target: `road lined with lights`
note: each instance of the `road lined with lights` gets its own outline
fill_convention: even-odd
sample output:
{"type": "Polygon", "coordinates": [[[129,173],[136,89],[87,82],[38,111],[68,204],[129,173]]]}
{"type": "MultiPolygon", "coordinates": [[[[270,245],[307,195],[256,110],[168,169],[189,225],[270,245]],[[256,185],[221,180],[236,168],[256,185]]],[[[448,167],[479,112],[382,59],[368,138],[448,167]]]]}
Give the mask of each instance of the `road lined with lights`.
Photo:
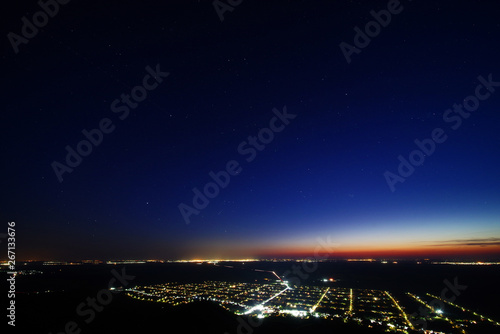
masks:
{"type": "MultiPolygon", "coordinates": [[[[143,286],[125,289],[127,295],[136,299],[148,301],[166,303],[173,306],[200,301],[209,301],[214,302],[229,311],[237,315],[246,315],[250,317],[291,316],[302,318],[319,317],[326,319],[343,319],[347,322],[352,321],[361,324],[363,320],[368,320],[371,326],[379,326],[389,332],[407,333],[412,330],[418,330],[409,319],[404,307],[389,291],[366,289],[342,288],[331,286],[308,286],[304,285],[292,288],[280,280],[270,283],[254,283],[215,281],[206,281],[202,283],[191,283],[185,284],[171,283],[143,286]]],[[[454,313],[447,314],[442,310],[436,309],[416,295],[408,293],[412,298],[432,311],[432,316],[425,317],[426,320],[440,319],[448,322],[453,328],[465,334],[466,330],[477,331],[476,326],[492,326],[494,332],[498,323],[476,313],[453,304],[463,310],[469,311],[475,318],[457,317],[454,313]],[[476,317],[481,318],[484,322],[476,321],[476,317]]],[[[431,297],[436,297],[427,293],[431,297]]]]}
{"type": "MultiPolygon", "coordinates": [[[[460,326],[461,325],[455,323],[452,319],[447,316],[443,314],[443,310],[435,308],[425,302],[418,296],[408,293],[406,293],[420,303],[425,306],[432,311],[432,313],[436,314],[436,317],[444,320],[448,322],[452,327],[457,329],[461,331],[463,333],[461,334],[466,334],[466,333],[465,329],[460,326]]],[[[426,294],[430,296],[432,295],[428,294],[426,294]]]]}
{"type": "Polygon", "coordinates": [[[256,310],[262,310],[265,304],[283,293],[287,290],[292,289],[287,286],[286,288],[282,290],[278,293],[274,295],[270,298],[259,304],[253,307],[243,314],[247,314],[251,313],[256,310]]]}
{"type": "Polygon", "coordinates": [[[460,306],[449,301],[440,297],[433,295],[429,293],[426,293],[426,295],[441,301],[459,309],[465,312],[468,312],[473,314],[481,319],[481,320],[485,320],[492,323],[497,326],[500,326],[500,322],[498,322],[492,319],[482,315],[478,314],[478,313],[460,306]]]}
{"type": "Polygon", "coordinates": [[[408,318],[406,313],[399,304],[388,291],[385,291],[386,295],[391,299],[394,304],[402,314],[405,320],[411,329],[414,329],[414,327],[410,320],[408,318]]]}
{"type": "Polygon", "coordinates": [[[318,306],[321,302],[328,292],[330,288],[327,288],[326,290],[315,305],[311,308],[311,312],[314,312],[318,306]]]}
{"type": "Polygon", "coordinates": [[[348,315],[352,315],[353,307],[353,289],[350,289],[349,302],[349,309],[347,313],[348,315]]]}

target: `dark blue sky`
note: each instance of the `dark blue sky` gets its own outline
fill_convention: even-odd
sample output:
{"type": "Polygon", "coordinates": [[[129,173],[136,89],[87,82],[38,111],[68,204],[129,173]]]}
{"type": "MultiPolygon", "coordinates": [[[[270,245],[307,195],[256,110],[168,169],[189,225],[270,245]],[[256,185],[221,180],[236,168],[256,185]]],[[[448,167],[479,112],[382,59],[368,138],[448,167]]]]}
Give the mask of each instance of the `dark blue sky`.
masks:
{"type": "MultiPolygon", "coordinates": [[[[338,44],[343,42],[354,45],[355,29],[375,20],[369,11],[386,9],[390,1],[245,1],[225,14],[222,23],[210,1],[91,2],[75,1],[60,6],[58,13],[15,54],[7,33],[21,34],[22,16],[31,20],[40,7],[34,0],[9,4],[2,21],[3,109],[1,116],[2,182],[1,221],[16,221],[20,258],[190,258],[310,255],[318,243],[317,238],[328,236],[338,244],[338,255],[478,256],[491,258],[500,255],[499,135],[500,131],[500,87],[481,88],[480,93],[490,93],[455,131],[454,121],[442,119],[447,110],[474,95],[482,77],[500,82],[498,5],[493,1],[401,1],[397,13],[348,64],[338,44]],[[211,179],[208,173],[223,170],[231,159],[238,162],[241,170],[187,225],[178,207],[181,202],[193,207],[193,187],[201,190],[211,179]],[[398,174],[399,154],[406,159],[417,147],[413,140],[430,138],[435,128],[441,128],[448,138],[392,192],[383,174],[387,171],[398,174]],[[113,127],[71,173],[64,173],[60,183],[51,163],[65,164],[67,144],[74,149],[85,138],[81,131],[97,128],[104,118],[113,127]],[[270,125],[275,109],[282,111],[285,105],[289,114],[297,115],[248,163],[237,147],[270,125]],[[147,95],[122,121],[112,107],[113,101],[143,85],[148,66],[168,73],[147,95]]],[[[156,81],[150,76],[146,84],[151,86],[156,81]]]]}

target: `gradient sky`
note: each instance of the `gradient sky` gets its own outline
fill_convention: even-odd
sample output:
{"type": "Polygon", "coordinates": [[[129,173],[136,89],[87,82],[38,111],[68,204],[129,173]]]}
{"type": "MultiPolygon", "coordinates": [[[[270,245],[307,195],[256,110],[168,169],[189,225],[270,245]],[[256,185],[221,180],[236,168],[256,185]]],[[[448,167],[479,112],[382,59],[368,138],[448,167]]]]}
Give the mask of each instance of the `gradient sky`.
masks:
{"type": "Polygon", "coordinates": [[[1,21],[3,41],[2,64],[3,111],[0,115],[2,162],[2,199],[0,203],[0,222],[16,221],[18,259],[216,258],[312,256],[321,239],[333,243],[332,257],[430,257],[500,259],[500,87],[454,131],[442,118],[445,111],[475,92],[480,75],[500,82],[500,28],[495,1],[401,1],[402,10],[348,64],[339,46],[342,41],[353,45],[356,26],[363,28],[373,18],[369,13],[387,8],[387,1],[244,1],[220,21],[211,1],[152,1],[147,4],[129,1],[73,1],[60,7],[59,11],[16,55],[7,36],[10,31],[20,35],[23,15],[30,18],[40,9],[35,0],[9,3],[1,21]],[[109,118],[116,128],[60,183],[51,165],[55,160],[64,164],[66,144],[74,148],[84,137],[81,130],[96,128],[103,118],[109,118]],[[383,175],[387,170],[397,174],[399,154],[406,158],[416,147],[413,140],[429,138],[434,128],[442,128],[448,137],[393,193],[383,175]],[[202,189],[210,180],[209,171],[221,171],[231,159],[239,162],[242,169],[210,203],[186,224],[177,206],[181,203],[192,205],[193,188],[202,189]],[[155,67],[170,73],[123,121],[110,107],[113,101],[143,82],[146,66],[155,67]],[[268,126],[275,108],[284,109],[297,116],[249,163],[238,151],[238,145],[268,126]]]}

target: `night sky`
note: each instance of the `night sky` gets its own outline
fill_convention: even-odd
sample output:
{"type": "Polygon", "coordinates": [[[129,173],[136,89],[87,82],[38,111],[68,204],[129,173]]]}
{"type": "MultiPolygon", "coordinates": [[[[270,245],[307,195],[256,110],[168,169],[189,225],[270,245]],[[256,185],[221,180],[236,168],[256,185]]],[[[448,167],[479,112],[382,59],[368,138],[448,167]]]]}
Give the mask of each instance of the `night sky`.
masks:
{"type": "Polygon", "coordinates": [[[6,233],[8,221],[16,221],[17,259],[172,259],[312,256],[322,240],[335,245],[331,257],[428,257],[500,259],[500,46],[499,4],[495,1],[350,1],[231,1],[233,7],[221,0],[217,11],[212,1],[74,1],[61,5],[53,16],[37,14],[38,32],[21,27],[42,9],[36,1],[18,1],[5,3],[1,21],[2,33],[1,191],[0,220],[6,233]],[[211,198],[198,196],[193,205],[194,194],[206,190],[211,198]],[[75,151],[67,163],[68,148],[75,151]],[[218,174],[218,185],[209,173],[218,174]]]}

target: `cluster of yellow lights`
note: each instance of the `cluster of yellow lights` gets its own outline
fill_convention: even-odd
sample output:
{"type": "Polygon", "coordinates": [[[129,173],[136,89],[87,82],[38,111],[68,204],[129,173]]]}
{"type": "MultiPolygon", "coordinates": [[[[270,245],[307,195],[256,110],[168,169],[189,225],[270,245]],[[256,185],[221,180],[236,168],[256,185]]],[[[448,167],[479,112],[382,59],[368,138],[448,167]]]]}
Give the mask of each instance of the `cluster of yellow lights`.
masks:
{"type": "Polygon", "coordinates": [[[180,260],[176,260],[171,262],[186,263],[208,263],[227,262],[253,262],[260,261],[260,259],[254,259],[248,258],[250,259],[200,259],[180,260]]]}
{"type": "Polygon", "coordinates": [[[263,317],[270,314],[288,314],[300,317],[316,317],[329,318],[346,316],[352,320],[361,321],[359,317],[352,317],[356,312],[369,313],[371,317],[378,315],[377,322],[382,325],[393,319],[397,321],[398,313],[389,299],[384,299],[384,291],[372,290],[361,290],[316,286],[304,286],[293,288],[282,282],[269,284],[216,282],[210,281],[204,283],[194,284],[187,284],[167,283],[162,285],[131,288],[126,290],[128,295],[136,299],[168,303],[172,305],[184,304],[197,300],[210,300],[218,303],[229,311],[232,306],[243,311],[231,310],[237,314],[245,314],[263,317]],[[360,304],[355,308],[354,299],[358,300],[360,304]]]}
{"type": "MultiPolygon", "coordinates": [[[[352,289],[318,286],[309,286],[291,287],[277,279],[275,283],[240,283],[220,281],[208,281],[201,283],[180,284],[176,283],[169,283],[125,289],[126,293],[131,297],[142,300],[167,303],[173,306],[193,302],[197,300],[206,300],[216,302],[227,310],[240,315],[245,314],[251,316],[264,317],[272,315],[290,315],[301,317],[344,318],[345,321],[351,320],[361,323],[366,315],[370,318],[372,328],[376,324],[384,326],[390,331],[406,333],[415,329],[404,309],[394,297],[387,291],[360,289],[352,289]]],[[[437,317],[451,324],[453,328],[465,333],[462,321],[467,321],[471,324],[477,324],[473,317],[469,320],[450,319],[441,311],[433,308],[418,296],[407,293],[417,301],[433,311],[437,317]]],[[[449,304],[471,313],[484,321],[488,321],[500,327],[500,323],[454,304],[447,302],[449,304]]],[[[432,298],[442,299],[427,293],[432,298]]]]}

